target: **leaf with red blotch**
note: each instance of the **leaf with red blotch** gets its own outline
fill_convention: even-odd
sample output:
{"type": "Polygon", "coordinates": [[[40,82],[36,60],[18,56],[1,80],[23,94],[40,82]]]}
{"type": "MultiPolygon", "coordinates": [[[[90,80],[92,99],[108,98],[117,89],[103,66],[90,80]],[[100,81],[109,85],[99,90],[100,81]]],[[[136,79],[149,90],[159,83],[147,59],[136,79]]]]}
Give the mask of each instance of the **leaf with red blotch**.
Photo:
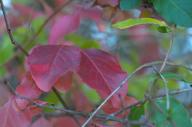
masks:
{"type": "Polygon", "coordinates": [[[73,73],[72,72],[68,72],[68,73],[64,75],[61,77],[56,81],[55,86],[59,91],[64,91],[62,92],[69,90],[72,84],[72,77],[73,73]]]}
{"type": "Polygon", "coordinates": [[[79,111],[88,112],[88,113],[92,111],[93,110],[93,106],[86,96],[78,89],[74,89],[70,92],[73,93],[72,96],[72,100],[76,110],[79,111]]]}
{"type": "Polygon", "coordinates": [[[51,29],[48,41],[50,45],[51,44],[54,44],[58,42],[59,41],[63,40],[64,35],[68,34],[77,30],[79,26],[80,22],[80,18],[78,14],[68,14],[70,15],[65,15],[61,17],[58,17],[57,19],[51,28],[51,29]]]}
{"type": "Polygon", "coordinates": [[[42,117],[40,118],[36,121],[33,123],[31,127],[53,127],[51,123],[52,122],[50,122],[44,118],[42,117]]]}
{"type": "MultiPolygon", "coordinates": [[[[25,76],[22,80],[21,84],[17,86],[16,91],[17,94],[28,99],[32,100],[38,98],[42,92],[36,85],[32,78],[30,73],[28,71],[25,76]]],[[[29,101],[25,99],[18,97],[16,97],[16,101],[18,106],[19,106],[20,109],[25,109],[26,107],[29,103],[29,101]]]]}
{"type": "Polygon", "coordinates": [[[44,46],[39,46],[35,47],[29,55],[27,59],[27,67],[28,69],[31,73],[32,77],[34,80],[37,86],[43,91],[48,92],[60,77],[64,75],[68,72],[77,70],[78,66],[79,68],[80,57],[79,48],[73,46],[61,45],[46,45],[44,46]]]}
{"type": "MultiPolygon", "coordinates": [[[[105,52],[100,50],[93,49],[89,49],[81,52],[81,59],[80,66],[78,72],[79,75],[81,79],[91,87],[95,89],[100,94],[102,98],[106,98],[110,93],[114,91],[125,78],[128,75],[124,72],[123,72],[116,58],[105,52]]],[[[119,103],[120,105],[120,101],[119,97],[120,95],[123,99],[124,98],[128,91],[127,84],[124,84],[124,85],[112,98],[110,102],[113,102],[111,103],[114,107],[118,107],[119,103]]]]}
{"type": "Polygon", "coordinates": [[[11,97],[7,103],[2,107],[0,109],[0,119],[1,127],[28,127],[30,124],[32,120],[32,117],[38,113],[40,112],[37,112],[30,108],[26,108],[26,109],[21,111],[21,110],[18,109],[16,104],[15,101],[15,97],[11,97]]]}
{"type": "MultiPolygon", "coordinates": [[[[51,122],[53,125],[53,127],[64,127],[62,126],[71,127],[79,127],[79,126],[73,118],[69,116],[66,116],[64,117],[52,118],[51,122]]],[[[77,119],[80,121],[81,121],[81,119],[77,119]]]]}
{"type": "Polygon", "coordinates": [[[100,5],[109,5],[114,7],[118,5],[119,1],[120,0],[96,0],[96,2],[100,5]]]}

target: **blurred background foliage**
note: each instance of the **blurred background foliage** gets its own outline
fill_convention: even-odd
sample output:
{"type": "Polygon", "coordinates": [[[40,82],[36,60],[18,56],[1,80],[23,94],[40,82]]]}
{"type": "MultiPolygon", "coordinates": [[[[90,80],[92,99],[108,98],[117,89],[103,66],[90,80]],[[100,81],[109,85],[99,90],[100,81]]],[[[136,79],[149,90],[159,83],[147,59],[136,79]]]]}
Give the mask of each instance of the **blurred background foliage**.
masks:
{"type": "MultiPolygon", "coordinates": [[[[80,26],[77,31],[63,36],[63,41],[68,41],[82,48],[100,48],[110,52],[118,58],[124,70],[130,74],[138,67],[143,64],[150,62],[163,60],[169,48],[170,42],[173,38],[173,45],[169,57],[169,61],[179,64],[191,67],[192,63],[192,28],[185,28],[178,26],[174,29],[172,38],[170,32],[166,33],[159,32],[155,27],[157,25],[141,25],[132,27],[128,29],[120,30],[112,27],[112,24],[125,19],[139,17],[157,17],[157,19],[163,19],[153,13],[150,7],[143,7],[140,0],[132,0],[135,2],[126,5],[127,0],[122,0],[119,6],[102,5],[101,2],[97,1],[94,6],[101,6],[98,8],[102,9],[102,14],[101,18],[98,22],[85,18],[81,21],[80,26]]],[[[51,19],[50,21],[43,29],[35,40],[30,41],[50,14],[50,9],[55,10],[60,3],[53,0],[4,0],[8,16],[12,29],[15,40],[29,51],[36,45],[43,44],[47,44],[52,22],[57,16],[51,19]]],[[[0,78],[2,81],[6,78],[14,89],[19,83],[24,71],[24,65],[23,65],[25,58],[23,54],[11,44],[5,29],[5,26],[1,12],[0,27],[0,78]]],[[[129,91],[128,95],[140,100],[144,99],[146,93],[152,85],[155,80],[157,85],[158,83],[157,92],[160,93],[164,90],[164,84],[160,77],[156,73],[153,68],[146,68],[142,70],[130,80],[128,81],[129,87],[129,91]]],[[[162,74],[167,81],[168,89],[173,90],[183,89],[191,87],[192,79],[192,75],[191,71],[181,67],[171,66],[166,65],[162,74]]],[[[73,81],[74,87],[72,90],[62,94],[66,101],[72,106],[74,99],[72,92],[75,89],[79,89],[92,104],[99,104],[101,100],[96,91],[95,91],[83,84],[75,85],[79,84],[73,81]]],[[[171,116],[174,120],[179,122],[189,117],[186,113],[186,109],[177,101],[171,98],[171,116]],[[177,115],[182,115],[186,117],[181,118],[177,115]],[[178,114],[177,111],[181,111],[178,114]]],[[[172,125],[166,125],[166,119],[170,114],[166,111],[165,106],[166,101],[163,99],[153,102],[161,107],[165,112],[166,118],[160,113],[152,112],[153,116],[152,121],[160,127],[167,126],[167,127],[172,125]]],[[[149,107],[151,114],[151,104],[147,102],[147,105],[133,108],[129,116],[129,119],[140,119],[144,114],[144,108],[146,111],[149,107]],[[134,115],[135,113],[138,117],[134,115]]],[[[191,91],[177,96],[175,97],[186,106],[189,113],[191,113],[192,95],[191,91]]],[[[53,93],[42,95],[43,100],[55,105],[60,104],[53,93]]],[[[73,2],[85,6],[89,6],[91,5],[96,1],[74,0],[73,2]]],[[[59,15],[63,15],[72,11],[73,4],[70,4],[65,7],[59,15]]],[[[5,97],[6,93],[4,92],[0,92],[0,103],[1,105],[6,101],[5,97]]],[[[185,123],[175,123],[181,125],[187,124],[186,127],[188,127],[192,124],[189,121],[189,124],[185,123]]],[[[2,88],[0,91],[3,91],[7,88],[2,88]]],[[[159,68],[161,64],[155,67],[159,68]]]]}

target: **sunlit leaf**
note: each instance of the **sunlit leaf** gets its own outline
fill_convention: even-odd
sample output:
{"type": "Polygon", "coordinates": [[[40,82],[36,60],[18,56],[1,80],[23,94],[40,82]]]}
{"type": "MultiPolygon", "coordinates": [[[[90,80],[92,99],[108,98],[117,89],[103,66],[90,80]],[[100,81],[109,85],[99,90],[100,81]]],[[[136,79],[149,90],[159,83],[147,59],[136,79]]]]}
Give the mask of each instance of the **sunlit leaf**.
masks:
{"type": "Polygon", "coordinates": [[[114,28],[122,29],[126,29],[134,26],[147,24],[151,24],[161,26],[166,26],[166,23],[157,19],[151,18],[136,18],[134,19],[130,19],[118,22],[112,25],[114,28]]]}

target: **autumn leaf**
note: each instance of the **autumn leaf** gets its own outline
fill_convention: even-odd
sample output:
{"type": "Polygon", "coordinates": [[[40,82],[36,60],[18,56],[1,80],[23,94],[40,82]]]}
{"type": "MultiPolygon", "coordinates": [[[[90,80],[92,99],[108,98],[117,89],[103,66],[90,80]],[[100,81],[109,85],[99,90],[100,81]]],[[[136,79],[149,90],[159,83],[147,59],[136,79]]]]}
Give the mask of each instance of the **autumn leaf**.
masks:
{"type": "Polygon", "coordinates": [[[78,14],[67,14],[69,15],[65,15],[57,18],[57,19],[52,26],[50,32],[48,40],[49,44],[55,44],[59,41],[64,39],[64,37],[63,39],[64,35],[68,34],[77,30],[80,24],[80,18],[78,14]]]}
{"type": "Polygon", "coordinates": [[[24,110],[22,110],[22,111],[17,108],[17,104],[15,102],[15,98],[13,95],[9,100],[4,106],[0,108],[0,119],[1,127],[28,127],[30,124],[32,120],[32,117],[38,113],[41,111],[39,110],[34,109],[36,110],[32,109],[34,108],[29,107],[24,110]]]}
{"type": "Polygon", "coordinates": [[[60,77],[71,71],[75,71],[79,65],[80,58],[79,49],[79,48],[73,46],[59,45],[47,45],[45,46],[38,46],[32,50],[32,51],[28,57],[27,60],[27,67],[28,69],[31,73],[34,80],[37,86],[42,90],[46,92],[48,92],[60,77]]]}
{"type": "Polygon", "coordinates": [[[20,96],[22,96],[20,97],[16,97],[16,102],[18,107],[19,106],[20,109],[25,109],[26,107],[29,103],[29,101],[23,98],[20,98],[23,97],[24,97],[31,100],[38,98],[43,91],[40,90],[36,85],[32,78],[30,73],[28,73],[30,72],[26,73],[25,77],[23,77],[21,84],[17,86],[16,91],[16,93],[20,96]]]}
{"type": "MultiPolygon", "coordinates": [[[[78,73],[81,79],[88,85],[93,88],[100,94],[102,98],[105,98],[118,87],[122,80],[124,80],[127,75],[125,72],[123,72],[116,58],[105,52],[100,50],[92,49],[88,49],[90,50],[81,51],[81,60],[80,67],[78,71],[78,73]]],[[[127,84],[123,84],[125,85],[119,90],[118,94],[116,94],[112,97],[111,101],[113,106],[116,107],[120,104],[120,101],[119,96],[121,96],[123,98],[126,94],[128,90],[127,88],[127,84]]]]}

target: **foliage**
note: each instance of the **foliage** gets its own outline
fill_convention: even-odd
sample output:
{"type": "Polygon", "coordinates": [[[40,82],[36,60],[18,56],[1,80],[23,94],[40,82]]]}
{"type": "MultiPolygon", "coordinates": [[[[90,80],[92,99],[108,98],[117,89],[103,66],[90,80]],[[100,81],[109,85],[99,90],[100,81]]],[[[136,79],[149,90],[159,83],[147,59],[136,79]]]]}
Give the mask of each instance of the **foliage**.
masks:
{"type": "MultiPolygon", "coordinates": [[[[0,19],[0,84],[5,84],[6,90],[0,88],[0,104],[2,104],[0,108],[0,122],[2,127],[61,127],[65,126],[70,127],[86,126],[95,127],[110,127],[114,126],[121,127],[126,126],[141,127],[145,126],[164,127],[179,127],[184,126],[188,127],[192,126],[191,116],[190,111],[192,102],[190,96],[188,101],[180,101],[178,94],[189,96],[188,93],[191,89],[191,68],[185,65],[188,61],[188,56],[185,60],[183,55],[177,50],[181,55],[181,59],[187,61],[179,64],[177,58],[171,50],[174,46],[172,42],[180,40],[174,33],[182,33],[192,26],[191,0],[180,1],[182,0],[95,0],[91,1],[63,0],[43,0],[35,1],[13,0],[10,7],[5,7],[2,0],[0,0],[2,12],[0,19]],[[8,95],[7,100],[3,97],[8,95]],[[164,53],[166,49],[168,52],[164,53]],[[170,56],[172,61],[169,60],[170,56]]],[[[186,48],[183,43],[177,47],[190,50],[190,45],[186,46],[186,48]]]]}

